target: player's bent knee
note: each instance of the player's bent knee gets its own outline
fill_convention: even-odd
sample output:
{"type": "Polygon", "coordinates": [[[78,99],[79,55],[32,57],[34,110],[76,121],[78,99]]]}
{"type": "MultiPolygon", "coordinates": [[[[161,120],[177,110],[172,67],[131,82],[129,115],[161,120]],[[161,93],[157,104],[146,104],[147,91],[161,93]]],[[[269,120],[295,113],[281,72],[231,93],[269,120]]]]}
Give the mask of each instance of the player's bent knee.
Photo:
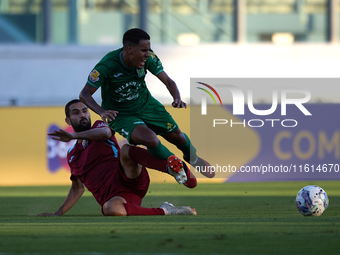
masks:
{"type": "Polygon", "coordinates": [[[126,144],[124,144],[121,148],[120,153],[121,157],[128,159],[129,157],[129,150],[131,146],[132,145],[126,144]]]}
{"type": "Polygon", "coordinates": [[[150,138],[150,140],[144,142],[146,143],[145,145],[149,148],[153,148],[157,147],[159,143],[159,138],[158,140],[157,136],[150,138]]]}
{"type": "Polygon", "coordinates": [[[187,142],[186,136],[178,129],[172,133],[165,135],[163,135],[164,138],[170,142],[177,146],[185,145],[187,142]]]}
{"type": "Polygon", "coordinates": [[[108,201],[103,205],[103,214],[106,216],[127,216],[127,213],[123,204],[126,201],[119,197],[115,197],[108,201]]]}
{"type": "Polygon", "coordinates": [[[121,210],[120,208],[117,208],[113,206],[109,206],[104,204],[103,208],[103,212],[105,216],[127,216],[127,214],[125,210],[121,210]]]}
{"type": "Polygon", "coordinates": [[[187,140],[184,134],[183,132],[182,134],[181,130],[178,136],[178,140],[181,145],[183,145],[187,143],[187,140]]]}

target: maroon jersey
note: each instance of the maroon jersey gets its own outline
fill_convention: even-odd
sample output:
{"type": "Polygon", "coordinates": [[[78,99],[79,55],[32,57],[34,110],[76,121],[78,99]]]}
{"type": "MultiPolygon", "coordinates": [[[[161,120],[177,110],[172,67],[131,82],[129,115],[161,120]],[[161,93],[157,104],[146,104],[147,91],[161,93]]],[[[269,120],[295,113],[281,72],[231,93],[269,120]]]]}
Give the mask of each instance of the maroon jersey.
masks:
{"type": "MultiPolygon", "coordinates": [[[[68,163],[71,169],[71,173],[81,181],[94,196],[101,206],[108,199],[105,195],[108,191],[108,187],[112,185],[108,182],[116,175],[119,168],[119,154],[120,150],[116,139],[113,134],[109,139],[89,141],[85,140],[81,143],[77,143],[69,149],[67,157],[68,163]]],[[[96,121],[91,129],[107,127],[109,126],[102,121],[96,121]]]]}

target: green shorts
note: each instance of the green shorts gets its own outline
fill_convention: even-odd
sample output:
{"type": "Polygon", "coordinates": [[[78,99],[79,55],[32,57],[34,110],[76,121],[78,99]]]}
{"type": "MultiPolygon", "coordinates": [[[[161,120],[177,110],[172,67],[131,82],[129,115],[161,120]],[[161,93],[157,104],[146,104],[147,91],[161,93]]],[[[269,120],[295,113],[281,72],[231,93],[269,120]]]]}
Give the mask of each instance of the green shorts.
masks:
{"type": "Polygon", "coordinates": [[[116,132],[123,136],[130,142],[130,137],[132,132],[136,126],[141,125],[145,125],[153,131],[158,135],[163,135],[171,133],[178,129],[178,125],[173,119],[171,115],[167,112],[163,105],[156,100],[152,98],[147,106],[143,110],[141,113],[127,114],[118,114],[115,119],[115,120],[109,123],[110,127],[116,132]]]}

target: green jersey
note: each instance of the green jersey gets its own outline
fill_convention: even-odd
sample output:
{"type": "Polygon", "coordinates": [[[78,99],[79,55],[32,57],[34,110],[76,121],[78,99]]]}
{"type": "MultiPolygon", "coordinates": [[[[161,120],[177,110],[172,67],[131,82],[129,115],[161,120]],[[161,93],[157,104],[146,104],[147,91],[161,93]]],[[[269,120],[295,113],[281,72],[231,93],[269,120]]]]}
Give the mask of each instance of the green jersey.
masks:
{"type": "Polygon", "coordinates": [[[149,56],[142,69],[133,68],[129,68],[122,62],[122,56],[123,48],[120,48],[105,55],[93,69],[88,77],[88,83],[97,88],[101,87],[102,107],[107,110],[118,110],[120,115],[130,114],[142,111],[147,105],[151,97],[150,93],[146,86],[145,80],[144,80],[148,69],[152,74],[157,75],[163,71],[163,67],[161,62],[157,56],[151,51],[149,56]]]}

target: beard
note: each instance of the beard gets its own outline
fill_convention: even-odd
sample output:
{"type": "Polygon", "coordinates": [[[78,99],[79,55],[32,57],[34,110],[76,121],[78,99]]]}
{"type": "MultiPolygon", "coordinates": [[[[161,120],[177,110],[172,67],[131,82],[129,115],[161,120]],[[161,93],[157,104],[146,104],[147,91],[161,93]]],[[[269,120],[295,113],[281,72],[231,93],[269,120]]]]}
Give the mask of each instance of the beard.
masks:
{"type": "Polygon", "coordinates": [[[80,132],[90,130],[91,126],[91,119],[84,118],[82,119],[81,119],[79,123],[74,123],[71,119],[71,124],[75,132],[80,132]],[[87,120],[87,122],[83,123],[84,120],[87,120]]]}

